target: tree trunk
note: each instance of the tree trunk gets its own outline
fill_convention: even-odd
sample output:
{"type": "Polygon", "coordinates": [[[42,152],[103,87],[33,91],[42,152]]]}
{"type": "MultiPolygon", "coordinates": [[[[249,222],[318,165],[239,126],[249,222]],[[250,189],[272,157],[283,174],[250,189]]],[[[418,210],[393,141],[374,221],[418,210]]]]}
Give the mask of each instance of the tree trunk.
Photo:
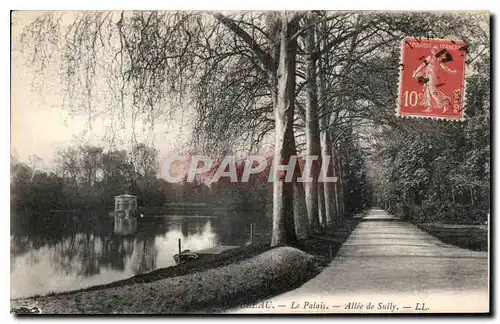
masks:
{"type": "MultiPolygon", "coordinates": [[[[322,165],[322,169],[326,170],[325,176],[333,176],[332,171],[333,162],[331,158],[326,158],[332,153],[332,147],[330,138],[329,121],[328,104],[325,99],[326,97],[326,81],[322,63],[324,62],[319,58],[318,63],[319,72],[318,77],[318,102],[323,104],[318,106],[318,111],[323,115],[319,118],[320,126],[320,134],[321,156],[322,164],[329,162],[326,167],[322,165]]],[[[326,226],[331,227],[334,223],[335,216],[334,205],[334,183],[324,181],[318,185],[323,196],[324,206],[324,214],[326,226]]]]}
{"type": "Polygon", "coordinates": [[[325,227],[329,224],[328,223],[327,217],[325,209],[325,201],[323,184],[322,183],[318,183],[317,189],[318,199],[318,213],[320,225],[321,227],[325,227]]]}
{"type": "Polygon", "coordinates": [[[332,165],[334,176],[337,177],[337,181],[334,185],[334,192],[337,218],[337,222],[341,222],[343,217],[342,200],[342,188],[341,179],[339,171],[338,155],[335,149],[333,147],[332,149],[332,165]]]}
{"type": "Polygon", "coordinates": [[[271,246],[291,245],[296,243],[293,204],[293,183],[285,181],[285,173],[278,174],[276,171],[276,164],[288,164],[293,150],[294,143],[293,124],[295,91],[296,45],[296,41],[290,41],[290,35],[294,32],[295,28],[290,24],[289,16],[293,14],[284,12],[282,16],[280,35],[280,50],[277,80],[278,78],[278,89],[276,98],[275,115],[275,124],[274,172],[275,176],[273,186],[273,225],[271,246]]]}
{"type": "MultiPolygon", "coordinates": [[[[305,194],[304,187],[302,183],[297,181],[297,178],[302,177],[300,168],[298,164],[296,164],[293,181],[294,190],[293,203],[294,215],[295,229],[296,235],[298,240],[303,240],[307,239],[309,232],[309,222],[308,218],[306,205],[305,200],[305,194]]],[[[293,145],[294,145],[292,154],[297,155],[296,144],[294,140],[293,145]]]]}
{"type": "MultiPolygon", "coordinates": [[[[309,225],[305,200],[305,194],[303,184],[296,179],[301,176],[301,171],[299,166],[297,163],[295,170],[293,181],[293,209],[296,235],[299,240],[304,240],[308,237],[309,225]]],[[[276,17],[276,13],[271,13],[267,15],[268,41],[269,53],[274,62],[278,62],[280,50],[280,42],[278,42],[280,29],[278,24],[279,20],[276,17]]],[[[278,80],[276,70],[270,72],[270,85],[274,108],[277,104],[277,98],[278,80]]],[[[297,155],[295,139],[293,142],[292,155],[297,155]]]]}
{"type": "MultiPolygon", "coordinates": [[[[317,111],[317,98],[316,65],[316,61],[312,54],[306,55],[307,91],[307,100],[305,116],[306,118],[305,126],[306,140],[306,154],[309,156],[317,156],[319,159],[312,162],[310,175],[311,174],[312,181],[305,184],[306,203],[312,232],[319,230],[319,216],[318,193],[318,178],[320,170],[321,156],[319,126],[317,111]]],[[[311,53],[315,51],[315,28],[309,28],[304,36],[306,52],[311,53]]],[[[308,25],[314,23],[313,18],[306,19],[308,25]]]]}
{"type": "Polygon", "coordinates": [[[345,219],[346,208],[345,194],[344,175],[341,160],[339,156],[337,156],[338,174],[339,191],[340,209],[340,218],[341,220],[345,219]]]}
{"type": "MultiPolygon", "coordinates": [[[[319,184],[323,186],[323,193],[324,197],[325,207],[326,225],[331,226],[335,225],[335,213],[333,203],[334,205],[334,183],[325,181],[319,184]]],[[[332,171],[332,155],[329,160],[327,157],[331,151],[331,145],[329,139],[328,132],[326,129],[321,135],[321,148],[322,160],[324,164],[328,160],[328,166],[324,168],[326,169],[325,176],[334,176],[332,171]]]]}
{"type": "MultiPolygon", "coordinates": [[[[297,178],[301,176],[300,168],[297,165],[293,180],[293,210],[295,226],[295,232],[298,239],[303,240],[307,238],[308,234],[308,224],[307,211],[305,205],[305,195],[302,183],[297,182],[297,178]]],[[[277,19],[278,13],[269,13],[267,17],[268,37],[268,41],[269,53],[274,62],[278,62],[280,55],[280,42],[278,41],[280,38],[280,19],[277,19]]],[[[271,70],[269,73],[270,88],[273,101],[273,106],[276,107],[277,105],[278,78],[276,70],[271,70]]],[[[297,155],[296,150],[295,139],[293,142],[292,154],[297,155]]]]}

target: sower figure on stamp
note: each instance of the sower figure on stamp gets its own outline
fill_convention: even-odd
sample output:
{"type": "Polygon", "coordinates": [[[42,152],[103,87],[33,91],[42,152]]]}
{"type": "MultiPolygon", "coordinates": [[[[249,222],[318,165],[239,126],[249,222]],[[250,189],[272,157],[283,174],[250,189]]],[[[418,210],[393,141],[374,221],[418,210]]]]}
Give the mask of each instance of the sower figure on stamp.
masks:
{"type": "Polygon", "coordinates": [[[427,56],[423,63],[414,71],[412,77],[417,79],[420,84],[424,86],[424,104],[427,108],[423,112],[430,112],[434,108],[442,108],[444,114],[448,109],[448,105],[452,105],[450,98],[438,89],[437,83],[438,79],[437,73],[440,68],[448,72],[455,73],[456,71],[449,68],[444,63],[451,61],[452,57],[446,50],[442,50],[436,54],[438,48],[434,45],[431,49],[431,55],[427,56]],[[445,52],[446,54],[444,59],[439,59],[445,52]]]}

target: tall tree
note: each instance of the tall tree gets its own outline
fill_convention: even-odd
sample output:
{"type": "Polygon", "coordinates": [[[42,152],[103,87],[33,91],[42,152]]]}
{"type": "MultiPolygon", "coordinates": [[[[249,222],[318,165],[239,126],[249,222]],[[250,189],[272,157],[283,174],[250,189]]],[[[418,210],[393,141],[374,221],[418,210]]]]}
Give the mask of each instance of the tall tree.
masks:
{"type": "MultiPolygon", "coordinates": [[[[306,184],[305,189],[307,208],[310,221],[311,230],[317,231],[319,227],[320,221],[319,217],[322,206],[318,204],[318,180],[320,171],[321,159],[320,137],[318,113],[318,95],[316,67],[316,56],[314,53],[316,46],[315,33],[316,27],[306,29],[304,37],[306,54],[307,94],[307,101],[305,115],[306,151],[307,157],[316,157],[317,159],[312,161],[311,168],[311,176],[312,182],[306,184]]],[[[314,26],[315,20],[312,13],[307,13],[306,24],[314,26]]],[[[330,224],[331,219],[329,214],[325,223],[330,224]]],[[[325,216],[323,211],[322,216],[325,216]]],[[[325,202],[321,199],[319,200],[325,202]]]]}

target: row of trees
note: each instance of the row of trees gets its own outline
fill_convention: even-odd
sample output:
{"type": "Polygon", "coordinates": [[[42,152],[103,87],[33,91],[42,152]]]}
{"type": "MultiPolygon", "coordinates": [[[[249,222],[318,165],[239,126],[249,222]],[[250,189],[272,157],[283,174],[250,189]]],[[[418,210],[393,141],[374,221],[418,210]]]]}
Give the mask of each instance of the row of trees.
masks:
{"type": "MultiPolygon", "coordinates": [[[[90,209],[105,208],[114,205],[114,195],[133,191],[137,192],[145,191],[144,198],[146,202],[158,200],[156,175],[158,167],[156,150],[143,144],[137,144],[128,155],[127,150],[114,150],[106,151],[101,147],[86,145],[75,147],[69,147],[58,151],[54,160],[55,172],[46,172],[39,167],[39,163],[30,163],[30,165],[18,161],[16,157],[11,157],[11,201],[13,210],[37,210],[44,211],[52,209],[90,209]]],[[[31,158],[34,162],[37,158],[31,158]]]]}
{"type": "Polygon", "coordinates": [[[274,130],[274,159],[286,162],[299,150],[309,155],[322,155],[321,159],[313,167],[313,185],[302,188],[300,183],[289,184],[279,179],[274,183],[273,200],[273,218],[274,222],[273,245],[287,244],[318,230],[322,226],[334,226],[343,220],[346,200],[356,201],[359,208],[369,189],[362,172],[354,180],[362,199],[356,199],[353,190],[346,191],[345,183],[339,188],[325,186],[317,181],[320,165],[330,155],[334,157],[333,165],[341,166],[332,170],[343,178],[343,173],[356,174],[349,162],[357,155],[350,156],[349,148],[357,146],[362,135],[376,136],[375,132],[363,134],[365,124],[395,133],[404,131],[405,125],[394,117],[394,102],[397,96],[397,77],[399,70],[399,53],[401,39],[408,34],[442,38],[452,35],[467,41],[471,54],[479,55],[489,43],[484,20],[477,16],[427,13],[410,13],[399,14],[373,13],[365,14],[346,12],[289,12],[256,15],[246,13],[229,17],[216,14],[215,18],[234,34],[234,46],[241,50],[249,50],[250,61],[244,55],[236,60],[214,61],[209,66],[221,69],[220,73],[203,75],[212,82],[196,84],[204,90],[198,100],[203,103],[196,108],[203,117],[198,124],[203,143],[211,149],[221,143],[226,147],[228,143],[238,145],[245,135],[254,142],[269,130],[274,130]],[[307,213],[296,212],[304,209],[293,205],[301,204],[303,188],[307,213]],[[249,129],[248,134],[234,134],[234,130],[249,129]],[[212,91],[219,88],[226,89],[222,93],[212,91]],[[243,65],[247,73],[240,73],[243,65]],[[214,128],[219,131],[211,137],[214,128]],[[308,215],[307,222],[300,218],[308,215]]]}
{"type": "MultiPolygon", "coordinates": [[[[28,164],[19,161],[16,156],[11,156],[11,200],[13,211],[47,211],[56,209],[63,210],[95,210],[112,209],[114,205],[114,195],[125,193],[137,195],[141,206],[160,206],[166,203],[202,203],[219,205],[233,211],[259,211],[266,212],[272,204],[272,183],[268,181],[271,170],[272,158],[267,159],[267,167],[259,174],[251,174],[247,182],[240,182],[246,166],[246,159],[236,161],[236,175],[238,182],[232,182],[230,176],[223,176],[216,182],[209,181],[220,166],[216,161],[210,171],[195,176],[193,181],[189,181],[186,173],[180,183],[170,183],[161,178],[161,174],[156,173],[159,168],[159,162],[156,158],[156,149],[141,144],[133,152],[141,152],[143,158],[152,163],[142,163],[135,157],[135,164],[127,150],[115,150],[105,151],[102,147],[90,146],[69,147],[58,151],[54,160],[56,172],[48,172],[39,166],[44,162],[36,156],[31,156],[28,164]],[[136,169],[136,163],[142,167],[136,169]]],[[[352,176],[348,175],[346,179],[352,190],[356,190],[357,175],[352,176]]],[[[355,171],[350,172],[362,172],[362,162],[357,155],[355,171]]],[[[305,160],[301,158],[296,162],[301,170],[305,167],[305,160]]],[[[328,185],[340,187],[340,183],[328,185]]]]}
{"type": "Polygon", "coordinates": [[[292,244],[325,227],[338,225],[347,216],[346,205],[353,211],[369,204],[371,190],[366,180],[361,143],[364,136],[377,136],[372,130],[379,127],[389,132],[400,132],[404,127],[395,117],[393,107],[397,92],[397,74],[399,70],[399,44],[404,35],[419,35],[442,38],[453,34],[466,41],[472,52],[490,43],[484,34],[485,24],[476,14],[348,12],[311,11],[303,12],[239,12],[226,14],[201,12],[87,12],[76,15],[68,25],[60,14],[44,13],[26,28],[21,37],[37,67],[44,67],[54,55],[62,60],[61,81],[71,95],[67,104],[81,114],[95,116],[94,98],[109,98],[108,111],[131,109],[133,116],[140,115],[151,121],[178,111],[194,110],[192,145],[198,153],[227,154],[243,150],[253,152],[259,146],[271,142],[274,152],[273,160],[288,163],[292,155],[302,154],[322,156],[312,164],[313,185],[305,186],[296,181],[299,171],[290,183],[282,177],[275,179],[272,193],[273,219],[272,246],[292,244]],[[327,162],[330,155],[329,172],[341,179],[339,187],[318,182],[320,165],[327,162]]]}
{"type": "Polygon", "coordinates": [[[270,197],[267,179],[263,181],[256,176],[252,177],[249,182],[236,188],[229,178],[222,178],[220,182],[209,185],[197,176],[192,182],[185,179],[179,183],[170,183],[161,178],[158,172],[160,166],[157,155],[157,149],[139,143],[129,154],[126,150],[112,150],[106,151],[101,147],[87,145],[62,149],[58,151],[54,160],[55,172],[48,172],[39,166],[44,162],[35,156],[31,157],[28,164],[19,161],[14,155],[11,159],[11,205],[13,211],[47,212],[51,210],[70,210],[109,211],[114,209],[114,196],[125,193],[137,195],[140,207],[155,207],[162,206],[166,203],[202,203],[223,206],[232,211],[252,210],[264,212],[269,204],[267,197],[270,197]]]}

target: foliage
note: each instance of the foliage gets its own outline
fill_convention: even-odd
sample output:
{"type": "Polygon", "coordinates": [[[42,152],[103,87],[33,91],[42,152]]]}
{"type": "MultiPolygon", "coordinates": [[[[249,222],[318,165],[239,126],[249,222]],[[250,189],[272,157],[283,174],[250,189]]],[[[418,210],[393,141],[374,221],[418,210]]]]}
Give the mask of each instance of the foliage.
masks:
{"type": "Polygon", "coordinates": [[[467,79],[466,119],[463,123],[409,120],[403,121],[408,125],[406,133],[391,131],[382,132],[380,138],[385,148],[372,156],[379,161],[376,171],[371,175],[376,189],[378,203],[398,214],[418,222],[435,222],[455,224],[480,224],[486,222],[490,207],[490,108],[489,59],[486,55],[475,64],[476,69],[467,79]]]}

